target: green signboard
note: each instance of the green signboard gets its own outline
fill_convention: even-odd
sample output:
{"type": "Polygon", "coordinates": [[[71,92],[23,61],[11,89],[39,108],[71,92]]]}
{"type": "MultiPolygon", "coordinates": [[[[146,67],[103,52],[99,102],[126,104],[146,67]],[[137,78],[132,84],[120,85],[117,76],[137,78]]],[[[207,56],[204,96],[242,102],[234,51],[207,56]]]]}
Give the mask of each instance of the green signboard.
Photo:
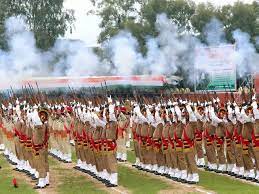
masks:
{"type": "Polygon", "coordinates": [[[196,54],[195,64],[196,74],[196,90],[224,91],[236,91],[236,66],[234,61],[235,54],[235,50],[233,45],[225,45],[218,47],[209,47],[199,48],[196,54]]]}

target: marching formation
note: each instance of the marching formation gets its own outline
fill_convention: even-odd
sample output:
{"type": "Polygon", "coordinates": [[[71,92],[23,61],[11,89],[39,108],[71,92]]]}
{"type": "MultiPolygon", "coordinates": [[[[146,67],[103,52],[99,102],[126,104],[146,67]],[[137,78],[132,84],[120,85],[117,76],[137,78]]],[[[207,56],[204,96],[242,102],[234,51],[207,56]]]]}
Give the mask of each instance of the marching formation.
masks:
{"type": "Polygon", "coordinates": [[[247,103],[237,104],[232,96],[232,101],[225,100],[223,104],[218,97],[208,99],[202,102],[185,98],[179,98],[173,101],[170,100],[166,103],[140,105],[136,104],[133,112],[132,121],[133,125],[132,130],[134,138],[134,143],[135,153],[137,158],[134,166],[139,169],[147,171],[159,175],[163,175],[174,180],[185,183],[194,184],[199,182],[198,167],[203,167],[207,170],[226,174],[259,183],[259,107],[255,96],[247,103]]]}
{"type": "Polygon", "coordinates": [[[33,179],[31,180],[39,180],[34,189],[43,188],[49,185],[49,175],[48,152],[49,127],[48,123],[48,119],[49,111],[44,107],[35,105],[31,106],[25,101],[21,103],[17,100],[15,104],[10,103],[6,107],[3,103],[1,108],[0,131],[0,141],[2,150],[4,150],[4,155],[11,164],[16,165],[16,167],[14,170],[25,173],[33,179]]]}
{"type": "Polygon", "coordinates": [[[198,168],[202,167],[209,171],[214,171],[218,173],[222,173],[259,183],[259,106],[255,95],[241,103],[237,102],[232,94],[230,99],[220,100],[216,95],[198,99],[188,95],[181,95],[166,97],[155,97],[113,98],[88,97],[81,99],[76,97],[68,99],[49,99],[41,93],[35,101],[24,97],[17,98],[1,102],[0,148],[10,163],[16,166],[15,170],[25,173],[33,179],[38,181],[35,188],[43,188],[49,185],[49,176],[48,153],[64,163],[72,163],[72,149],[75,149],[77,160],[75,169],[87,173],[103,183],[108,187],[114,187],[118,185],[118,176],[117,161],[127,162],[127,149],[130,145],[129,137],[132,137],[136,159],[134,167],[184,183],[195,184],[199,182],[198,168]]]}

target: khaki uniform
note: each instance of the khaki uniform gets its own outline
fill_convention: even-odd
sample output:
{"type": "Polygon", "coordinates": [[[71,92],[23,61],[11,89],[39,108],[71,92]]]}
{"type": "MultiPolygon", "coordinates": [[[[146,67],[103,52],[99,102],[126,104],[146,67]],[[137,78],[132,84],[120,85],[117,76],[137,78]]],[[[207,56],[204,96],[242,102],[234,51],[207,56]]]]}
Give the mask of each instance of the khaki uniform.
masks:
{"type": "Polygon", "coordinates": [[[222,123],[219,123],[217,128],[216,126],[216,140],[217,150],[217,154],[218,164],[226,164],[226,160],[224,152],[225,142],[225,137],[224,139],[226,132],[226,124],[222,123]]]}
{"type": "Polygon", "coordinates": [[[208,121],[205,125],[205,132],[206,144],[205,148],[208,162],[211,164],[217,164],[216,152],[215,147],[214,137],[215,135],[216,127],[214,126],[209,122],[208,121]]]}
{"type": "Polygon", "coordinates": [[[185,126],[182,127],[184,127],[183,132],[182,138],[183,140],[183,151],[184,153],[187,166],[187,170],[188,174],[193,174],[198,172],[197,166],[195,160],[194,143],[195,131],[197,128],[197,122],[188,122],[190,123],[185,126]]]}
{"type": "Polygon", "coordinates": [[[243,152],[243,157],[245,170],[247,170],[248,171],[253,169],[252,155],[249,149],[251,149],[252,133],[254,128],[254,124],[250,122],[247,122],[246,124],[245,122],[242,133],[243,140],[242,144],[243,152]]]}
{"type": "Polygon", "coordinates": [[[47,172],[49,172],[48,155],[48,145],[49,131],[49,127],[47,123],[46,123],[41,126],[34,126],[32,130],[33,132],[33,136],[32,140],[33,144],[34,158],[36,170],[39,172],[39,178],[44,178],[47,176],[47,172]]]}
{"type": "Polygon", "coordinates": [[[127,137],[127,133],[129,126],[130,122],[129,118],[127,118],[122,112],[119,114],[118,121],[118,131],[117,148],[117,159],[122,160],[124,160],[123,161],[127,159],[126,141],[129,140],[125,137],[127,137]]]}

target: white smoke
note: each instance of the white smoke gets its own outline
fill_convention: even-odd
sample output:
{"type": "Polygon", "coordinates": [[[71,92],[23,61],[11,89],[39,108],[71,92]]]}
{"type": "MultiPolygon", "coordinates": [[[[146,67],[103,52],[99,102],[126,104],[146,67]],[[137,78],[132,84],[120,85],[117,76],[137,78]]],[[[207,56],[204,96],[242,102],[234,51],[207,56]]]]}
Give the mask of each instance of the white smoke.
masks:
{"type": "Polygon", "coordinates": [[[147,43],[146,41],[147,51],[146,56],[141,55],[139,45],[136,39],[130,32],[122,31],[115,36],[110,39],[106,44],[106,52],[110,52],[112,63],[109,65],[115,68],[112,74],[124,75],[141,74],[150,74],[155,75],[168,74],[172,74],[176,72],[178,68],[182,63],[182,60],[189,50],[189,41],[186,35],[179,35],[177,25],[164,14],[158,14],[156,22],[156,28],[158,32],[158,37],[147,37],[147,43]]]}
{"type": "MultiPolygon", "coordinates": [[[[13,77],[20,79],[35,76],[82,76],[105,75],[122,75],[145,74],[159,75],[163,74],[167,75],[171,75],[182,69],[188,73],[187,80],[193,82],[196,80],[194,73],[195,53],[197,48],[204,46],[218,46],[226,44],[224,28],[220,21],[214,18],[206,25],[204,32],[208,45],[203,45],[193,36],[183,31],[178,29],[177,25],[164,14],[158,14],[155,25],[158,33],[157,37],[146,37],[146,43],[147,52],[143,56],[140,51],[140,46],[136,38],[129,31],[122,31],[107,41],[103,43],[103,54],[109,57],[104,59],[99,57],[94,53],[92,48],[87,47],[83,42],[60,39],[57,40],[53,48],[46,52],[42,52],[36,47],[36,43],[34,35],[26,24],[24,17],[20,16],[7,19],[5,25],[9,51],[4,51],[0,50],[0,79],[13,81],[13,77]]],[[[237,30],[232,33],[236,43],[235,61],[238,66],[238,71],[241,76],[248,71],[253,72],[258,71],[259,67],[258,62],[258,54],[256,54],[255,47],[250,41],[249,35],[239,30],[237,30]]],[[[206,61],[203,61],[202,72],[208,72],[206,61]]]]}
{"type": "Polygon", "coordinates": [[[235,40],[236,46],[235,61],[237,65],[237,69],[239,74],[241,77],[248,73],[249,74],[259,71],[259,66],[258,55],[254,46],[250,41],[250,35],[238,29],[239,30],[236,30],[232,33],[235,40]]]}
{"type": "Polygon", "coordinates": [[[206,24],[204,28],[203,33],[205,35],[207,44],[210,46],[216,46],[224,44],[226,44],[225,34],[224,30],[224,26],[221,21],[220,22],[217,18],[213,17],[210,21],[210,22],[206,24]]]}
{"type": "Polygon", "coordinates": [[[151,73],[154,74],[172,74],[176,72],[178,64],[180,66],[180,56],[187,51],[188,45],[183,38],[179,35],[177,25],[173,21],[168,18],[166,14],[158,14],[156,21],[156,28],[158,32],[158,36],[155,38],[149,38],[147,45],[148,50],[147,55],[147,63],[149,64],[151,73]]]}
{"type": "Polygon", "coordinates": [[[6,20],[5,25],[5,31],[9,48],[8,52],[0,50],[0,69],[1,67],[0,75],[1,79],[5,81],[5,82],[10,81],[14,81],[14,79],[20,79],[26,77],[45,75],[46,69],[47,68],[43,62],[40,51],[36,47],[35,39],[32,32],[30,32],[28,27],[23,17],[19,16],[20,17],[11,17],[6,20]]]}
{"type": "Polygon", "coordinates": [[[142,55],[138,52],[139,44],[138,46],[138,41],[133,37],[131,33],[124,31],[122,31],[113,37],[107,42],[106,42],[104,46],[106,50],[106,52],[109,52],[111,57],[112,63],[111,65],[115,68],[112,73],[114,74],[121,75],[133,75],[136,70],[138,63],[141,59],[142,55]]]}
{"type": "Polygon", "coordinates": [[[65,76],[63,75],[70,76],[91,76],[96,75],[99,70],[100,72],[99,65],[99,61],[98,57],[94,54],[92,49],[86,46],[83,42],[78,41],[74,41],[62,40],[62,39],[57,41],[51,51],[53,55],[53,56],[58,58],[56,63],[54,63],[53,75],[56,76],[65,76]]]}
{"type": "Polygon", "coordinates": [[[255,40],[256,40],[256,46],[259,47],[259,36],[257,36],[255,40]]]}

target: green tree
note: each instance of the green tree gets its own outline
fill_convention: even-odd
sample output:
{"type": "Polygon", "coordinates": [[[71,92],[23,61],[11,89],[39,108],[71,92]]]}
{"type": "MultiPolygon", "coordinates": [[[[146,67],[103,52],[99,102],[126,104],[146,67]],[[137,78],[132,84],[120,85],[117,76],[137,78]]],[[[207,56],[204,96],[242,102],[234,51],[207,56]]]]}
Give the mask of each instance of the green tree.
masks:
{"type": "MultiPolygon", "coordinates": [[[[0,0],[0,32],[3,36],[4,29],[3,28],[4,21],[11,16],[24,15],[31,29],[34,33],[36,40],[37,47],[45,50],[53,46],[57,38],[64,35],[67,30],[72,30],[72,26],[74,19],[74,15],[73,10],[64,9],[63,4],[63,0],[0,0]]],[[[1,46],[4,47],[3,43],[0,42],[1,46]]]]}
{"type": "Polygon", "coordinates": [[[202,3],[198,5],[195,11],[195,14],[192,15],[191,20],[191,21],[193,28],[194,31],[200,39],[204,42],[205,40],[205,35],[202,33],[207,23],[209,23],[212,18],[216,16],[217,11],[215,7],[210,3],[202,3]]]}
{"type": "MultiPolygon", "coordinates": [[[[96,7],[95,14],[100,16],[102,19],[101,24],[100,22],[100,27],[102,30],[99,36],[98,42],[102,42],[117,34],[120,29],[125,29],[126,25],[130,23],[131,23],[132,26],[132,21],[136,21],[137,12],[136,8],[134,6],[136,2],[135,0],[126,0],[128,1],[120,0],[91,0],[94,6],[96,7]]],[[[93,13],[92,11],[89,13],[93,13]]]]}

